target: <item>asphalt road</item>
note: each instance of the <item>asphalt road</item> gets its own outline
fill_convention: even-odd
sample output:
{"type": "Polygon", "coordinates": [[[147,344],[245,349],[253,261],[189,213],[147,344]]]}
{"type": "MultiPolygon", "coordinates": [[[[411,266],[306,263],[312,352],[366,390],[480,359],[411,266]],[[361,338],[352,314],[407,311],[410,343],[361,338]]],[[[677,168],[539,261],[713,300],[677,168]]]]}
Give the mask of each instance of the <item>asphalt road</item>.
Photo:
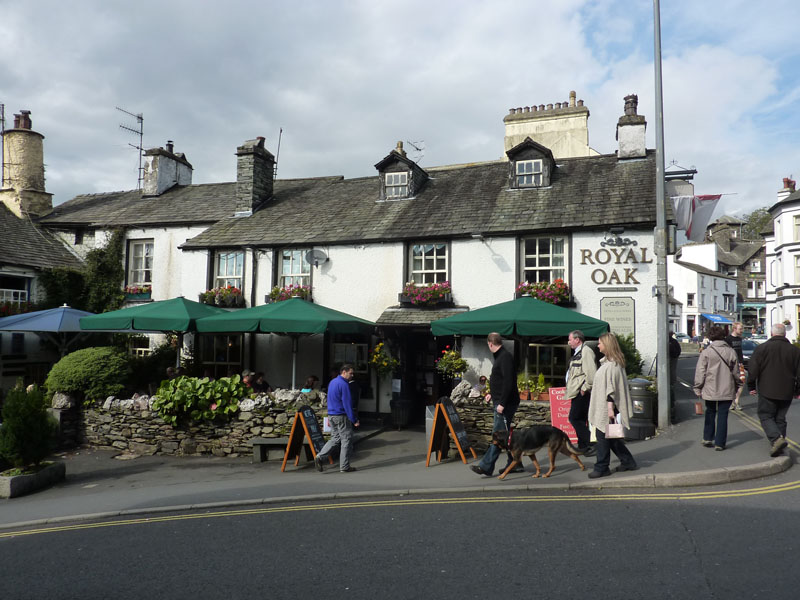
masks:
{"type": "Polygon", "coordinates": [[[767,480],[703,489],[637,492],[559,492],[510,495],[403,497],[274,506],[193,514],[187,513],[0,532],[0,579],[4,599],[132,598],[468,598],[684,598],[691,599],[795,597],[800,575],[792,563],[800,533],[800,482],[796,469],[767,480]]]}

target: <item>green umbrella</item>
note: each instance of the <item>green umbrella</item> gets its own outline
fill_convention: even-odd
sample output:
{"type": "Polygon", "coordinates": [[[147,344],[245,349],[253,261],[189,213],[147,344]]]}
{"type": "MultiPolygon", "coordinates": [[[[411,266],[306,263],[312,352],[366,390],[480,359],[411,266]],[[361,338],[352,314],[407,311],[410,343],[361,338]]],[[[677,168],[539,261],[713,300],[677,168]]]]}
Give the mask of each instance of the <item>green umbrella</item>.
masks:
{"type": "Polygon", "coordinates": [[[332,333],[370,333],[375,326],[373,322],[297,298],[200,319],[196,324],[199,332],[216,332],[220,333],[245,332],[280,333],[293,336],[293,362],[292,385],[295,388],[296,368],[297,337],[301,334],[314,334],[328,331],[332,333]]]}
{"type": "Polygon", "coordinates": [[[609,325],[604,321],[587,316],[575,311],[538,300],[527,295],[517,299],[462,313],[432,322],[431,327],[433,335],[487,335],[493,331],[505,336],[567,336],[572,330],[581,330],[588,337],[598,337],[609,330],[609,325]]]}
{"type": "Polygon", "coordinates": [[[152,302],[118,310],[81,318],[80,325],[83,330],[125,330],[129,329],[149,331],[174,331],[179,332],[194,331],[197,319],[227,312],[223,309],[178,297],[168,300],[152,302]]]}
{"type": "MultiPolygon", "coordinates": [[[[174,331],[179,333],[179,350],[182,346],[182,334],[187,331],[195,331],[197,319],[227,312],[223,309],[178,297],[172,299],[147,303],[104,313],[81,318],[80,325],[82,330],[128,331],[132,330],[165,332],[174,331]]],[[[180,350],[175,364],[179,365],[180,355],[180,350]]]]}

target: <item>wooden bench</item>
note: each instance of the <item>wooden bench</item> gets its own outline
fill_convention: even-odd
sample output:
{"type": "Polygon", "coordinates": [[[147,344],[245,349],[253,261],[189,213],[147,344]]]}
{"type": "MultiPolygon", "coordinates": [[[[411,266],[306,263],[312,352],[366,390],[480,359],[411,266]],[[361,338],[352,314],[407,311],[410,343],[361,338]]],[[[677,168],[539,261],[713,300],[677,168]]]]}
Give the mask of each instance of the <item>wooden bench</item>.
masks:
{"type": "MultiPolygon", "coordinates": [[[[285,453],[286,447],[289,441],[288,437],[270,438],[255,437],[250,440],[253,448],[253,462],[260,463],[268,460],[269,451],[277,452],[281,459],[285,453]]],[[[304,445],[307,460],[313,460],[313,456],[307,440],[304,445]]]]}

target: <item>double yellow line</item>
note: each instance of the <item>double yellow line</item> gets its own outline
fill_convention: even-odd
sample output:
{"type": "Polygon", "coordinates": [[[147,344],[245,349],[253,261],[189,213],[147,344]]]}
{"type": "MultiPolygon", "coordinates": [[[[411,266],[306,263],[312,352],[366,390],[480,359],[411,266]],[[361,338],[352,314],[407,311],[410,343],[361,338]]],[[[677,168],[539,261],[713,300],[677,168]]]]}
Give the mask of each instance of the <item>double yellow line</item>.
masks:
{"type": "Polygon", "coordinates": [[[0,533],[0,539],[51,533],[56,533],[135,525],[143,525],[213,518],[319,511],[367,508],[473,504],[493,504],[561,502],[654,501],[676,500],[691,501],[724,499],[786,492],[800,489],[800,480],[781,484],[738,490],[720,490],[676,493],[668,492],[580,495],[544,495],[499,497],[427,498],[402,497],[398,499],[385,499],[332,503],[313,504],[298,506],[273,506],[250,509],[232,510],[118,520],[95,523],[80,523],[0,533]]]}

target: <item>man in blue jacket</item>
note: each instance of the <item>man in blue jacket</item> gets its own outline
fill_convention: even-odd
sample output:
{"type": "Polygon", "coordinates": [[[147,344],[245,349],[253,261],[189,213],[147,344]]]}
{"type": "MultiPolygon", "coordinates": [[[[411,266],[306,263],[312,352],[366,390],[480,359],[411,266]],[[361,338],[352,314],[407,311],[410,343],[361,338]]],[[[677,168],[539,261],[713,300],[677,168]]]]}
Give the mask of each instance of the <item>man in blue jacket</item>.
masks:
{"type": "Polygon", "coordinates": [[[328,415],[332,431],[331,437],[315,457],[315,465],[318,471],[323,472],[323,462],[334,448],[341,446],[340,457],[340,472],[349,472],[356,471],[355,467],[350,466],[350,457],[352,453],[354,428],[360,425],[356,409],[351,395],[349,382],[353,379],[354,369],[351,364],[344,364],[340,370],[340,374],[329,383],[327,395],[327,401],[328,415]]]}

